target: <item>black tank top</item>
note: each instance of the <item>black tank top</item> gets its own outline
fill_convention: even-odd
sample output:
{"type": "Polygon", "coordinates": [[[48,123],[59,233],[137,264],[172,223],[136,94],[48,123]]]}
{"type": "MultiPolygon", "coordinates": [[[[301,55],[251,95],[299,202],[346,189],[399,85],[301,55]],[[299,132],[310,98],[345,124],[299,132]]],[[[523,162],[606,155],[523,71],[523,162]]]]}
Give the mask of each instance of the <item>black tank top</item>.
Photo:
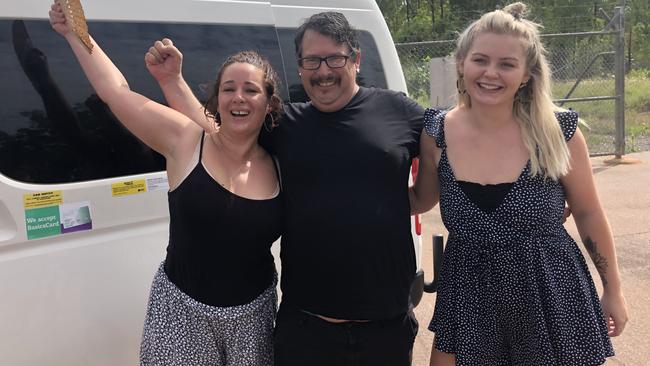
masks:
{"type": "Polygon", "coordinates": [[[245,304],[254,299],[272,284],[275,271],[274,260],[270,250],[271,245],[280,236],[283,223],[283,206],[281,192],[273,198],[260,200],[248,199],[234,194],[223,187],[210,176],[202,164],[202,154],[204,138],[202,134],[198,163],[178,187],[168,193],[170,217],[170,236],[164,268],[169,279],[186,294],[198,301],[209,305],[222,307],[245,304]]]}
{"type": "Polygon", "coordinates": [[[514,183],[510,182],[506,183],[492,184],[483,185],[478,183],[465,181],[457,181],[466,196],[479,208],[486,213],[490,213],[496,210],[511,189],[514,183]]]}

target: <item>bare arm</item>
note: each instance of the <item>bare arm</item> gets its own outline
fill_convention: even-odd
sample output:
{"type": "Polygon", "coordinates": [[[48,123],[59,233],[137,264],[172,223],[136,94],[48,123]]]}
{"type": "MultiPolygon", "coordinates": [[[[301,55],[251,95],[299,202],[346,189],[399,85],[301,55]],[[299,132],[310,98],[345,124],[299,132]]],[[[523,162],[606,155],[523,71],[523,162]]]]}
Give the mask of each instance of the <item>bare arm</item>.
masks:
{"type": "Polygon", "coordinates": [[[437,204],[439,200],[439,184],[438,180],[436,156],[437,147],[434,138],[427,135],[426,131],[423,130],[420,138],[420,160],[418,172],[414,185],[409,188],[409,199],[412,214],[417,214],[427,212],[437,204]]]}
{"type": "Polygon", "coordinates": [[[100,98],[109,106],[111,110],[124,126],[147,145],[168,158],[172,156],[183,132],[190,128],[199,129],[188,118],[170,108],[166,107],[130,90],[129,86],[122,74],[93,39],[94,47],[92,53],[88,53],[82,43],[69,27],[59,5],[55,3],[51,6],[50,19],[53,28],[67,40],[88,79],[100,98]]]}
{"type": "Polygon", "coordinates": [[[170,107],[189,117],[204,129],[209,132],[213,132],[215,126],[213,120],[205,115],[203,105],[199,102],[182,76],[182,62],[183,56],[181,52],[175,47],[170,39],[165,38],[161,41],[156,41],[145,55],[145,63],[148,70],[159,84],[170,107]]]}
{"type": "Polygon", "coordinates": [[[586,142],[581,132],[577,130],[574,136],[568,143],[569,150],[571,155],[571,171],[561,180],[566,192],[566,197],[572,212],[580,236],[600,276],[603,286],[604,292],[601,300],[605,317],[607,321],[610,335],[615,336],[621,334],[628,320],[627,307],[622,293],[620,276],[611,229],[597,194],[590,163],[586,142]]]}

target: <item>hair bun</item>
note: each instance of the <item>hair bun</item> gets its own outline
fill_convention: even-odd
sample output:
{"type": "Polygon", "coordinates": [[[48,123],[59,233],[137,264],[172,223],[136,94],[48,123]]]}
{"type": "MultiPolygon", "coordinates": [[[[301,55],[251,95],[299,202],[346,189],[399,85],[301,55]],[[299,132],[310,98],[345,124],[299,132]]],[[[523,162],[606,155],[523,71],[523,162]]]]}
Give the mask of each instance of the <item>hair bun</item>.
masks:
{"type": "Polygon", "coordinates": [[[518,2],[510,4],[503,8],[503,11],[508,13],[512,15],[516,20],[524,19],[527,11],[527,7],[524,3],[520,2],[518,2]]]}

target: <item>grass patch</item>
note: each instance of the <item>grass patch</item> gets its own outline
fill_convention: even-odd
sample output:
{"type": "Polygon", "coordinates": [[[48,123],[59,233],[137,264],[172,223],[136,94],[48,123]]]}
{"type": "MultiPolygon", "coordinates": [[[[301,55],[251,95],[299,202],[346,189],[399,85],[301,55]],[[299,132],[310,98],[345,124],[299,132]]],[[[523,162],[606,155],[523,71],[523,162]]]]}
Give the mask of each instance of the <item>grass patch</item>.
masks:
{"type": "MultiPolygon", "coordinates": [[[[650,91],[650,70],[636,70],[627,75],[625,86],[625,121],[626,153],[650,149],[650,91]]],[[[615,116],[615,101],[596,101],[567,103],[563,107],[570,107],[577,111],[582,119],[588,124],[589,128],[581,128],[585,134],[591,153],[614,152],[615,116]]],[[[615,96],[614,78],[601,78],[582,81],[571,95],[571,98],[606,96],[615,96]]],[[[556,98],[563,98],[573,85],[575,81],[556,81],[553,85],[553,93],[556,98]]]]}

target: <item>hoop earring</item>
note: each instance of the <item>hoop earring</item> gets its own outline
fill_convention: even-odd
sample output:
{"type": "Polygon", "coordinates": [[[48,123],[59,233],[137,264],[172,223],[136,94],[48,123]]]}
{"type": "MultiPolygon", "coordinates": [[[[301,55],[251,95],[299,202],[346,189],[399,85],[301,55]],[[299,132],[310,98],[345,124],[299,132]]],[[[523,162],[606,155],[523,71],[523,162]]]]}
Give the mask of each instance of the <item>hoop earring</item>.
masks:
{"type": "Polygon", "coordinates": [[[270,113],[268,113],[265,117],[263,124],[266,131],[268,132],[272,132],[273,128],[276,126],[275,123],[273,115],[270,113]],[[268,117],[270,117],[270,123],[267,122],[268,121],[268,117]]]}
{"type": "Polygon", "coordinates": [[[460,75],[457,79],[456,84],[458,93],[461,95],[466,95],[467,93],[467,91],[464,85],[464,80],[462,75],[460,75]]]}

